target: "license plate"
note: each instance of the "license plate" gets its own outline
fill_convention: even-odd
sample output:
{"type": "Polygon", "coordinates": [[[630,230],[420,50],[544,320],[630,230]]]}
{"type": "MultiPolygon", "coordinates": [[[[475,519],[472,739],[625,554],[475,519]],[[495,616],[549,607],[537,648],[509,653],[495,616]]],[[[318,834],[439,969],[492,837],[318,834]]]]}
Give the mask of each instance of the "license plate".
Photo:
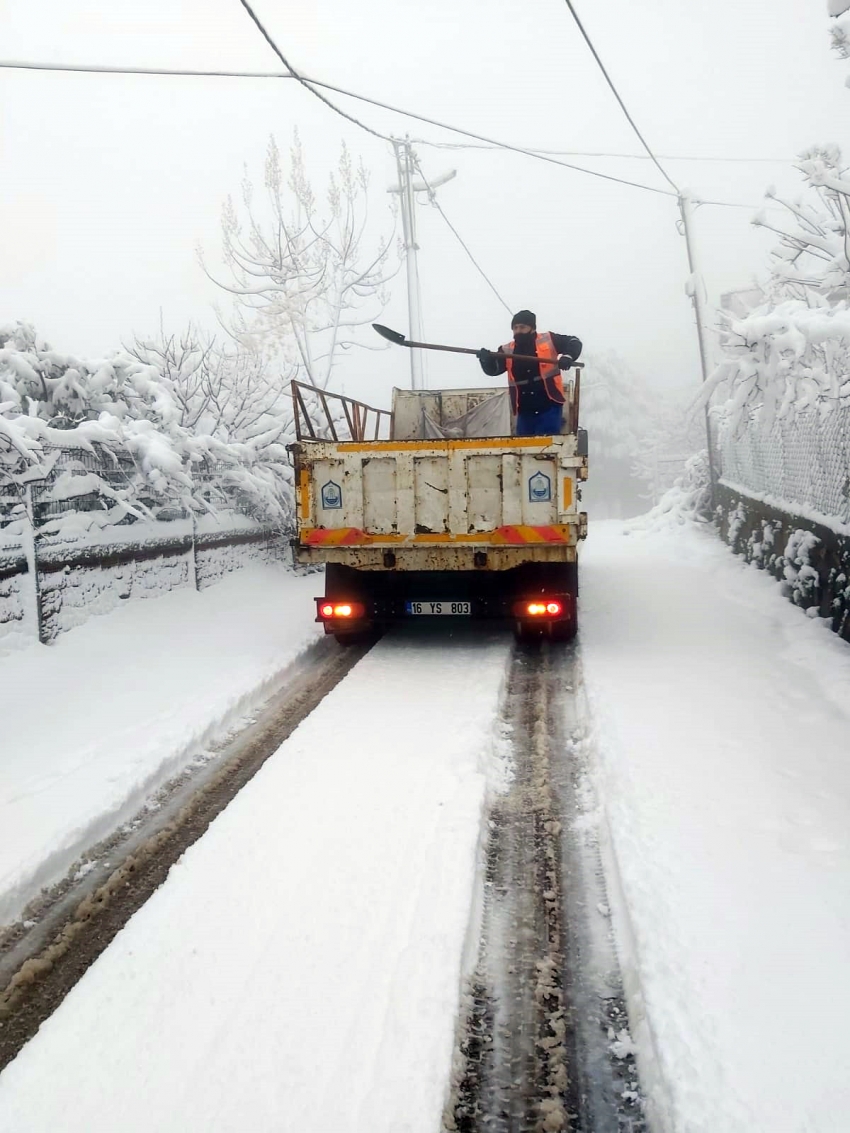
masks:
{"type": "Polygon", "coordinates": [[[442,616],[471,616],[471,603],[467,601],[409,601],[404,604],[407,615],[442,616]]]}

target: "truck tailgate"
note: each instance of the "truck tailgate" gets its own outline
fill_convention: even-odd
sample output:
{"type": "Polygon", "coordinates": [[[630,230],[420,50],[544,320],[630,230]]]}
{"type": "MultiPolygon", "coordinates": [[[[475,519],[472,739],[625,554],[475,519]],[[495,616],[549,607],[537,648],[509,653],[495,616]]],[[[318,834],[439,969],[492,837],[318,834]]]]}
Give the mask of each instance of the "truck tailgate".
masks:
{"type": "Polygon", "coordinates": [[[578,511],[577,482],[586,476],[586,458],[576,454],[576,437],[570,435],[550,437],[408,441],[341,442],[311,441],[297,446],[299,543],[310,545],[366,545],[557,542],[575,543],[584,518],[578,511]]]}

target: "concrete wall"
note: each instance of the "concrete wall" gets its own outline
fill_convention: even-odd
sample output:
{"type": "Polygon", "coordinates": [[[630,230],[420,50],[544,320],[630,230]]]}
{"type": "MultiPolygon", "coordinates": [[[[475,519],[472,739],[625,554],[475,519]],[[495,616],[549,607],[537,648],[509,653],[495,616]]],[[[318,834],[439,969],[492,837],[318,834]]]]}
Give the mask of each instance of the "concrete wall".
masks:
{"type": "Polygon", "coordinates": [[[783,591],[791,601],[817,616],[830,619],[833,630],[850,642],[850,533],[838,522],[829,526],[768,504],[721,484],[717,489],[716,503],[721,535],[735,553],[771,573],[781,582],[783,591]]]}
{"type": "Polygon", "coordinates": [[[9,544],[0,548],[0,649],[11,648],[37,637],[47,644],[96,615],[106,613],[123,601],[152,597],[189,585],[202,589],[216,583],[228,574],[257,562],[277,561],[285,557],[288,549],[284,539],[271,531],[257,528],[203,534],[193,543],[191,536],[181,532],[173,537],[111,543],[102,540],[95,546],[80,545],[43,547],[37,554],[38,570],[34,579],[22,550],[9,544]]]}

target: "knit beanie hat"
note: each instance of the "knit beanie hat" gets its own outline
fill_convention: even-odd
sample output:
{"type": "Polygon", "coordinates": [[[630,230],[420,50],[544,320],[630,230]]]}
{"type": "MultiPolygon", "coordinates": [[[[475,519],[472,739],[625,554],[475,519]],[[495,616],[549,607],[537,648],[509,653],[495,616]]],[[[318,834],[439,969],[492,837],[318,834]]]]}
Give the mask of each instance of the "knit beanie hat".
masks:
{"type": "Polygon", "coordinates": [[[518,324],[531,326],[535,331],[537,325],[536,320],[536,316],[531,310],[520,310],[513,316],[511,324],[512,329],[518,324]]]}

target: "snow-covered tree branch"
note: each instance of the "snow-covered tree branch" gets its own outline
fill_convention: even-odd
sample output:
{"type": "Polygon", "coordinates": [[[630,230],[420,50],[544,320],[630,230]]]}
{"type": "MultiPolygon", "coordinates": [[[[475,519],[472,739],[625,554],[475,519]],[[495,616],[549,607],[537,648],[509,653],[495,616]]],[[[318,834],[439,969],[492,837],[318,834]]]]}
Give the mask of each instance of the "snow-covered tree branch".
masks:
{"type": "Polygon", "coordinates": [[[63,462],[63,474],[51,481],[49,499],[57,501],[87,496],[87,509],[102,512],[104,520],[113,523],[125,516],[150,517],[177,504],[187,511],[204,512],[237,498],[240,508],[264,520],[285,524],[291,513],[291,469],[284,446],[291,434],[291,416],[283,382],[276,385],[261,360],[250,354],[217,350],[213,342],[201,340],[194,332],[137,343],[134,353],[122,349],[102,359],[88,360],[55,352],[39,339],[32,327],[20,323],[0,328],[0,481],[13,488],[48,477],[59,453],[88,453],[91,461],[63,462]]]}
{"type": "Polygon", "coordinates": [[[299,374],[314,385],[326,388],[340,352],[358,343],[350,332],[377,319],[386,301],[385,285],[397,269],[388,265],[393,232],[369,246],[368,177],[362,164],[356,165],[344,145],[337,168],[329,179],[324,210],[319,206],[307,175],[303,151],[296,133],[285,175],[278,145],[270,138],[265,164],[263,208],[258,208],[254,186],[247,174],[243,181],[241,209],[228,197],[222,214],[223,256],[228,276],[220,278],[203,265],[208,276],[235,298],[244,316],[244,331],[268,353],[280,351],[294,356],[299,374]]]}

